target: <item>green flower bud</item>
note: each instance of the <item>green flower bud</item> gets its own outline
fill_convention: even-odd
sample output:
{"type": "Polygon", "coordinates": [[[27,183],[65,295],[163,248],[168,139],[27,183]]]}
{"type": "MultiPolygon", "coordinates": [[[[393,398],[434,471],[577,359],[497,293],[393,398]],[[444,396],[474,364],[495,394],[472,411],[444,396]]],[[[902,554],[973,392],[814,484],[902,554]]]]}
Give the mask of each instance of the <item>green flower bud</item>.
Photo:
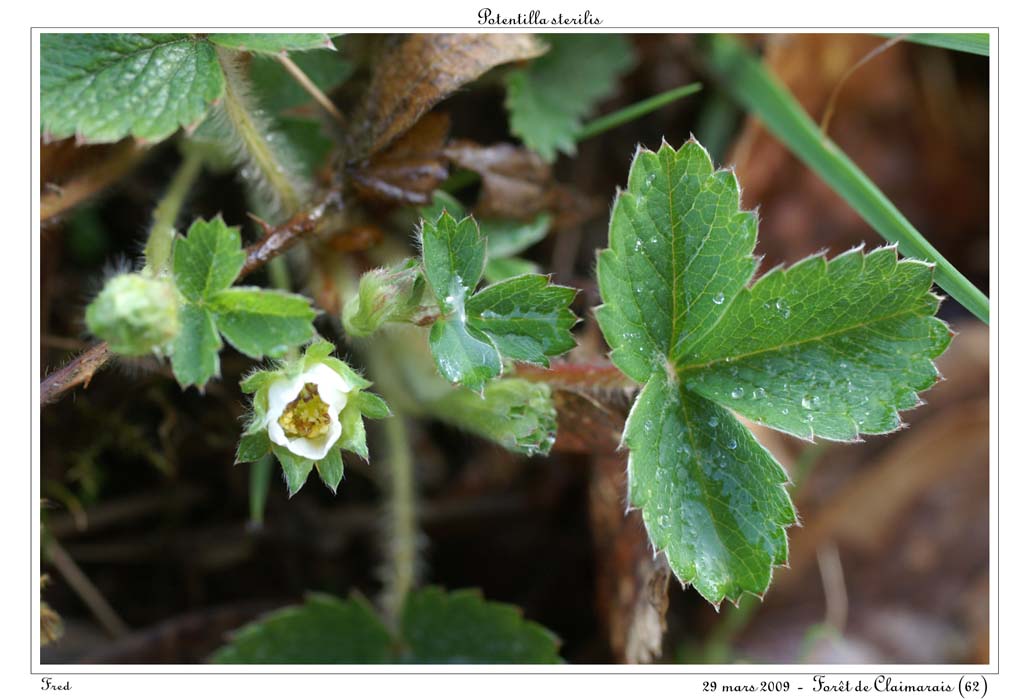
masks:
{"type": "Polygon", "coordinates": [[[531,455],[547,455],[555,441],[557,426],[556,412],[549,386],[513,378],[496,380],[487,384],[482,397],[464,388],[456,389],[426,406],[428,412],[437,418],[496,442],[511,451],[531,455]]]}
{"type": "Polygon", "coordinates": [[[86,323],[92,333],[107,342],[114,352],[129,356],[138,356],[154,353],[165,353],[171,342],[178,336],[180,329],[179,309],[180,303],[179,295],[172,281],[167,278],[151,278],[138,273],[129,273],[119,275],[109,280],[101,292],[86,309],[86,323]]]}
{"type": "Polygon", "coordinates": [[[387,322],[401,322],[410,321],[420,304],[424,287],[424,282],[416,262],[411,259],[390,268],[372,270],[364,274],[360,279],[358,293],[347,302],[342,315],[342,322],[347,333],[354,337],[365,337],[371,335],[387,322]]]}

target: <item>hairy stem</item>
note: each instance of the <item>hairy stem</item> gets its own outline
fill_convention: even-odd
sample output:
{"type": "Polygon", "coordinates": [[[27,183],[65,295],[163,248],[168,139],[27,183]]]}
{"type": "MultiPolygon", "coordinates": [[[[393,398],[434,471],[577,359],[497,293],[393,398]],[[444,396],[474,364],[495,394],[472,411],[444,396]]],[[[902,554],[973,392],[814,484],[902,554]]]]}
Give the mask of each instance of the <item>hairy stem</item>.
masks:
{"type": "Polygon", "coordinates": [[[192,151],[187,154],[177,170],[167,191],[154,210],[154,217],[145,249],[146,264],[143,271],[151,275],[159,275],[167,270],[171,255],[175,234],[175,225],[187,196],[203,167],[203,157],[197,153],[192,151]]]}
{"type": "Polygon", "coordinates": [[[260,180],[267,185],[287,215],[293,214],[300,209],[304,198],[281,153],[277,153],[272,144],[271,133],[266,120],[250,98],[248,81],[237,53],[219,48],[218,57],[225,76],[226,86],[221,108],[239,139],[243,150],[260,180]]]}
{"type": "Polygon", "coordinates": [[[418,541],[413,455],[410,448],[409,438],[404,416],[398,414],[385,419],[384,424],[389,468],[388,537],[389,559],[385,573],[385,586],[382,597],[383,605],[387,618],[395,624],[407,595],[414,585],[417,577],[418,541]]]}

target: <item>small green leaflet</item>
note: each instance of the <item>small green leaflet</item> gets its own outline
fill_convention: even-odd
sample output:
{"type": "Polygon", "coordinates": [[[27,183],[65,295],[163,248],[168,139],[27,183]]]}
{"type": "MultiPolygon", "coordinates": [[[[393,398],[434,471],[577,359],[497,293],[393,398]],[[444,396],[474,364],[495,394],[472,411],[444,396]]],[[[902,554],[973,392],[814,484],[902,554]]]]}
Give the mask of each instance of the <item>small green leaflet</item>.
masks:
{"type": "Polygon", "coordinates": [[[632,66],[634,59],[631,45],[624,36],[616,34],[556,34],[543,37],[550,47],[549,51],[526,67],[508,73],[506,106],[509,114],[511,131],[522,139],[525,145],[552,163],[559,152],[574,156],[577,135],[584,119],[599,102],[613,91],[618,77],[632,66]]]}
{"type": "Polygon", "coordinates": [[[505,280],[474,293],[483,274],[486,258],[486,242],[473,218],[467,217],[458,222],[446,211],[435,221],[424,221],[420,233],[424,276],[439,305],[441,316],[430,329],[430,346],[441,376],[481,393],[486,382],[501,373],[502,357],[547,366],[550,357],[562,354],[575,346],[570,329],[577,319],[568,307],[576,293],[574,289],[550,284],[546,276],[529,274],[505,280]]]}
{"type": "Polygon", "coordinates": [[[211,103],[220,97],[224,88],[224,80],[213,45],[190,34],[63,34],[45,33],[40,36],[40,102],[42,127],[45,134],[55,139],[73,136],[92,142],[113,142],[129,135],[150,141],[159,141],[181,128],[196,123],[203,117],[211,103]]]}
{"type": "MultiPolygon", "coordinates": [[[[487,260],[483,277],[489,284],[519,275],[540,272],[536,263],[515,256],[545,238],[550,228],[551,218],[547,213],[540,213],[532,220],[527,222],[501,219],[484,219],[478,222],[480,230],[487,242],[487,260]]],[[[445,209],[458,221],[466,216],[465,208],[456,198],[444,191],[435,191],[432,203],[422,208],[419,213],[426,221],[437,221],[445,209]]]]}
{"type": "Polygon", "coordinates": [[[221,664],[338,664],[387,663],[390,657],[391,636],[371,606],[362,598],[353,597],[343,600],[324,594],[309,594],[303,604],[277,610],[234,632],[230,642],[215,652],[210,661],[221,664]]]}
{"type": "Polygon", "coordinates": [[[785,488],[787,474],[733,414],[803,437],[850,440],[899,428],[898,412],[919,404],[918,392],[930,387],[939,377],[932,360],[946,349],[952,333],[935,315],[940,299],[931,292],[932,267],[917,260],[898,260],[895,248],[848,252],[831,260],[816,255],[786,269],[775,269],[746,287],[755,272],[756,214],[739,209],[739,188],[733,172],[715,170],[705,149],[692,139],[677,151],[665,143],[657,152],[638,150],[630,171],[628,189],[617,197],[610,224],[609,247],[598,256],[598,279],[604,304],[595,311],[617,367],[644,386],[628,418],[622,440],[629,449],[629,494],[631,505],[641,508],[653,547],[666,553],[673,572],[716,606],[726,597],[736,602],[744,592],[762,596],[770,583],[772,566],[787,564],[786,529],[797,520],[785,488]]]}
{"type": "Polygon", "coordinates": [[[335,49],[330,35],[314,33],[306,34],[286,34],[264,33],[238,34],[226,33],[207,34],[207,39],[215,44],[228,48],[259,53],[275,54],[290,51],[302,51],[319,48],[335,49]]]}
{"type": "Polygon", "coordinates": [[[211,377],[220,375],[218,352],[222,346],[220,334],[239,351],[253,358],[282,356],[290,346],[301,345],[314,335],[312,321],[316,314],[305,297],[279,291],[248,287],[230,287],[242,268],[246,258],[237,227],[227,227],[219,216],[211,221],[196,220],[189,229],[187,236],[176,241],[173,254],[174,279],[183,299],[181,310],[182,330],[173,347],[172,366],[176,378],[183,387],[194,385],[202,388],[211,377]]]}
{"type": "Polygon", "coordinates": [[[157,142],[171,135],[181,127],[192,127],[198,124],[225,89],[225,77],[216,53],[215,44],[238,50],[272,53],[334,47],[328,34],[216,34],[207,36],[191,34],[71,34],[46,33],[40,37],[40,101],[42,129],[47,137],[57,139],[73,136],[87,142],[113,142],[128,136],[151,142],[157,142]]]}
{"type": "Polygon", "coordinates": [[[323,594],[310,594],[303,604],[278,610],[236,631],[228,644],[216,651],[211,661],[224,664],[351,664],[374,663],[447,664],[527,664],[560,663],[556,636],[538,624],[525,620],[515,606],[484,600],[477,591],[465,590],[447,592],[435,587],[427,587],[409,594],[402,611],[396,640],[369,604],[360,596],[353,595],[345,600],[323,594]]]}

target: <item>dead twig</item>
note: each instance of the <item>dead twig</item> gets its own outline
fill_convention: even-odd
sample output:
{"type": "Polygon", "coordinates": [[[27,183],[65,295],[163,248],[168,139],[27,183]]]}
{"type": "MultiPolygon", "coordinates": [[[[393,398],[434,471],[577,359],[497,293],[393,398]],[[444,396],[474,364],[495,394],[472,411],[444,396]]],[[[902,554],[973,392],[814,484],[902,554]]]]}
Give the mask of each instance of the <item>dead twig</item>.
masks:
{"type": "Polygon", "coordinates": [[[109,158],[70,181],[42,195],[40,201],[40,221],[45,222],[62,214],[97,194],[119,180],[137,165],[148,152],[148,148],[128,139],[115,147],[109,158]]]}
{"type": "Polygon", "coordinates": [[[123,637],[129,633],[129,628],[114,610],[102,594],[57,541],[51,538],[46,547],[47,557],[68,584],[86,605],[109,635],[114,638],[123,637]]]}
{"type": "Polygon", "coordinates": [[[342,208],[342,195],[336,190],[331,190],[313,206],[297,214],[281,226],[271,227],[259,221],[265,231],[265,235],[258,241],[246,248],[246,261],[237,279],[243,278],[295,245],[306,237],[315,232],[328,213],[342,208]]]}
{"type": "Polygon", "coordinates": [[[50,374],[41,382],[40,393],[40,405],[44,406],[56,401],[69,390],[79,385],[87,386],[95,374],[105,365],[111,354],[107,342],[102,342],[91,347],[60,369],[50,374]]]}

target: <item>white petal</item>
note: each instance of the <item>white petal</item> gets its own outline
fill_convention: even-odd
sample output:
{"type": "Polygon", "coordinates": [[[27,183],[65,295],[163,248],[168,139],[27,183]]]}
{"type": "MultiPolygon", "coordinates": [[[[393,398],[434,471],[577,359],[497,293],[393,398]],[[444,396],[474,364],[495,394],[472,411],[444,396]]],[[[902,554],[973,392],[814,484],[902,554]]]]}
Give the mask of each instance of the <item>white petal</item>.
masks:
{"type": "Polygon", "coordinates": [[[281,446],[288,446],[290,439],[286,437],[283,429],[279,423],[277,416],[273,421],[269,414],[269,419],[267,423],[267,428],[269,437],[272,442],[281,446]]]}
{"type": "Polygon", "coordinates": [[[269,386],[266,422],[269,438],[273,443],[285,447],[298,456],[317,461],[323,458],[342,435],[342,427],[338,418],[339,414],[347,404],[348,396],[354,387],[327,365],[317,364],[293,379],[281,379],[269,386]],[[304,386],[309,383],[314,384],[322,401],[328,405],[330,420],[329,430],[326,434],[315,438],[300,437],[288,438],[278,421],[287,405],[297,398],[304,386]]]}
{"type": "MultiPolygon", "coordinates": [[[[308,382],[315,383],[319,390],[319,394],[325,403],[330,403],[334,400],[337,393],[346,396],[355,388],[346,380],[325,364],[317,364],[301,375],[308,382]]],[[[343,403],[345,404],[345,397],[343,403]]]]}
{"type": "Polygon", "coordinates": [[[287,405],[297,398],[305,383],[302,376],[291,379],[284,378],[271,383],[268,392],[268,408],[267,415],[268,425],[277,421],[284,411],[287,405]]]}

